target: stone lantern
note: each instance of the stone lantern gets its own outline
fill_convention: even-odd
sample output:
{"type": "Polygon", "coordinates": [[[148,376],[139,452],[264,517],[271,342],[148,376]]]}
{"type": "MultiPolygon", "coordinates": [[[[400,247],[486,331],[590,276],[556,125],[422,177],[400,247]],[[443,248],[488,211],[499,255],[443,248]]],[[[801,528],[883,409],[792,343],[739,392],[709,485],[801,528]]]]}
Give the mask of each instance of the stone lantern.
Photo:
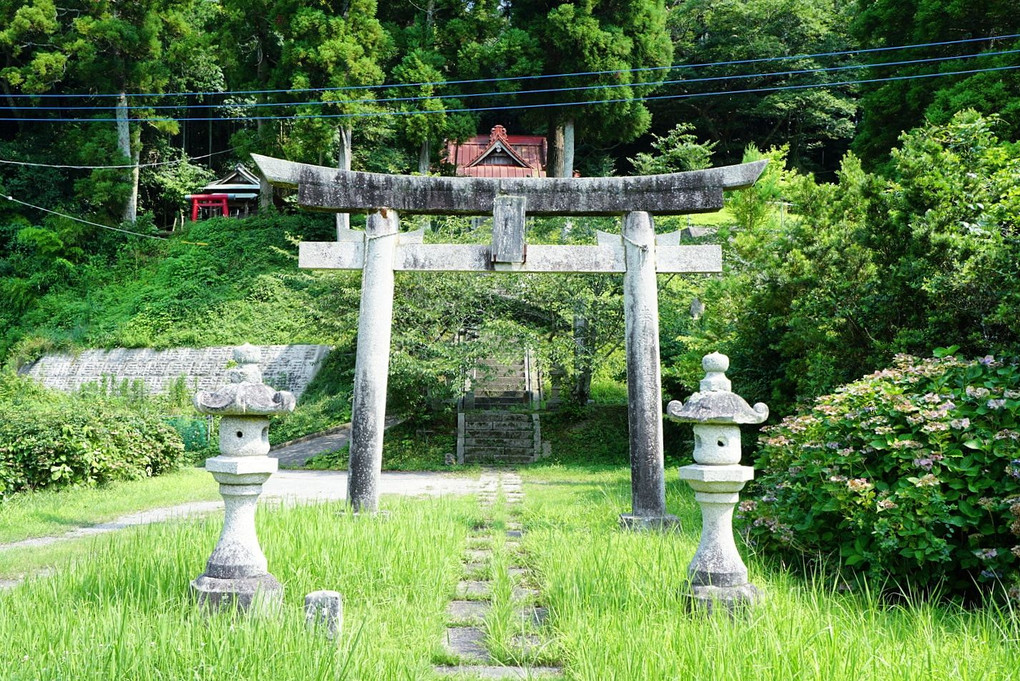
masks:
{"type": "Polygon", "coordinates": [[[740,465],[741,451],[740,424],[759,424],[767,419],[769,411],[765,404],[759,403],[752,408],[739,396],[731,392],[731,383],[724,373],[729,367],[729,359],[718,352],[704,356],[702,364],[707,376],[700,382],[700,390],[692,395],[686,404],[676,401],[669,402],[666,415],[674,421],[692,423],[695,437],[694,464],[680,468],[680,476],[696,491],[695,498],[701,508],[703,524],[700,543],[688,570],[694,599],[711,610],[716,600],[730,610],[739,603],[756,601],[760,596],[758,589],[748,582],[747,569],[736,548],[732,525],[733,510],[739,500],[739,492],[753,476],[753,467],[740,465]]]}
{"type": "Polygon", "coordinates": [[[206,571],[191,583],[200,604],[212,607],[236,607],[244,611],[272,609],[282,602],[282,585],[267,571],[267,562],[256,535],[255,512],[262,485],[278,468],[278,461],[267,456],[270,446],[267,433],[271,415],[294,411],[295,399],[291,393],[276,391],[263,383],[259,366],[260,350],[250,345],[245,345],[234,350],[234,359],[239,366],[229,372],[230,384],[214,392],[198,391],[193,404],[200,413],[220,415],[219,437],[220,455],[206,460],[205,467],[219,483],[225,506],[224,526],[220,538],[207,563],[206,571]]]}

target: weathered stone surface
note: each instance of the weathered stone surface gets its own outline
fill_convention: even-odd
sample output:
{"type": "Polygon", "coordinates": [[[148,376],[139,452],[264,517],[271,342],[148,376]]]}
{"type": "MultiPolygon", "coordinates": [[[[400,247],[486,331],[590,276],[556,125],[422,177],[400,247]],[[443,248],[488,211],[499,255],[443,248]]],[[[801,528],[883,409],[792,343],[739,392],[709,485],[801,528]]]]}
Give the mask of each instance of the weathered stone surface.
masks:
{"type": "Polygon", "coordinates": [[[447,608],[447,615],[450,620],[456,622],[475,624],[481,624],[491,608],[491,604],[487,601],[473,600],[455,600],[450,602],[447,608]]]}
{"type": "Polygon", "coordinates": [[[485,635],[482,630],[474,627],[465,627],[450,627],[446,629],[445,646],[448,653],[459,658],[473,662],[488,662],[491,658],[484,645],[485,635]]]}
{"type": "Polygon", "coordinates": [[[532,679],[547,678],[562,678],[562,670],[557,667],[496,666],[476,665],[466,665],[462,666],[439,666],[434,668],[435,673],[440,676],[453,677],[460,677],[466,679],[488,679],[517,680],[523,681],[532,679]]]}
{"type": "Polygon", "coordinates": [[[519,601],[536,600],[540,597],[540,591],[532,588],[520,586],[514,586],[512,589],[512,598],[519,601]]]}
{"type": "MultiPolygon", "coordinates": [[[[228,372],[230,383],[214,391],[198,391],[193,400],[194,406],[199,413],[218,415],[225,417],[245,417],[241,419],[225,419],[231,427],[237,429],[237,434],[232,433],[224,440],[224,430],[221,424],[221,453],[228,454],[222,447],[240,447],[240,442],[248,443],[261,440],[260,434],[264,435],[268,425],[268,419],[255,419],[246,426],[247,417],[262,417],[292,412],[297,402],[290,392],[277,391],[261,382],[262,374],[259,364],[261,351],[250,344],[234,349],[234,358],[238,366],[228,372]],[[259,434],[252,432],[242,432],[248,427],[261,430],[259,434]]],[[[264,452],[259,445],[259,456],[268,453],[268,441],[266,437],[264,452]]]]}
{"type": "MultiPolygon", "coordinates": [[[[139,349],[85,350],[78,354],[53,353],[45,355],[21,371],[49,388],[64,391],[73,391],[88,383],[98,383],[108,379],[115,383],[141,381],[149,395],[165,393],[182,376],[190,389],[211,391],[225,384],[225,367],[231,359],[235,348],[231,345],[205,348],[178,348],[163,350],[139,349]]],[[[279,390],[285,390],[299,397],[317,373],[330,349],[322,345],[271,345],[259,347],[261,358],[259,365],[267,383],[279,390]]]]}
{"type": "Polygon", "coordinates": [[[543,625],[548,618],[549,612],[547,607],[532,606],[518,610],[518,616],[524,621],[534,627],[539,627],[543,625]]]}
{"type": "Polygon", "coordinates": [[[493,231],[491,253],[491,259],[494,269],[512,271],[525,262],[525,218],[527,199],[522,196],[498,196],[494,198],[493,219],[493,231]]]}
{"type": "Polygon", "coordinates": [[[311,629],[323,631],[329,638],[336,638],[342,632],[343,622],[343,606],[341,594],[335,591],[325,590],[311,592],[306,595],[304,603],[306,625],[311,629]]]}
{"type": "Polygon", "coordinates": [[[257,577],[235,578],[218,578],[203,574],[191,582],[191,587],[199,605],[212,610],[226,610],[235,609],[257,615],[270,614],[277,612],[282,604],[283,594],[283,586],[269,573],[257,577]]]}
{"type": "Polygon", "coordinates": [[[198,392],[194,401],[197,410],[222,414],[220,433],[220,456],[207,459],[206,468],[219,483],[225,509],[223,530],[206,566],[205,573],[191,583],[201,605],[261,610],[278,606],[282,599],[282,586],[267,570],[267,562],[256,535],[255,512],[263,484],[277,468],[279,461],[268,457],[268,415],[293,410],[294,398],[288,393],[277,393],[261,383],[257,349],[246,345],[235,352],[238,368],[230,372],[231,385],[214,393],[198,392]]]}
{"type": "Polygon", "coordinates": [[[253,159],[265,177],[274,185],[298,189],[298,201],[301,206],[332,211],[369,211],[384,206],[411,213],[454,214],[491,214],[496,196],[504,195],[527,196],[528,213],[534,215],[617,215],[636,210],[666,215],[712,211],[722,207],[722,190],[746,187],[754,183],[764,168],[765,161],[682,173],[633,177],[571,178],[498,178],[400,176],[340,171],[336,169],[290,162],[253,154],[253,159]]]}
{"type": "Polygon", "coordinates": [[[492,582],[488,581],[474,580],[461,580],[457,586],[457,592],[458,596],[467,597],[486,598],[491,596],[493,587],[492,582]]]}
{"type": "Polygon", "coordinates": [[[681,529],[681,522],[675,515],[665,514],[660,516],[625,514],[620,514],[619,519],[620,527],[627,530],[643,532],[646,531],[669,531],[681,529]]]}
{"type": "Polygon", "coordinates": [[[627,269],[624,279],[624,306],[627,362],[628,416],[632,490],[632,516],[662,518],[666,516],[662,418],[661,413],[661,375],[659,357],[658,299],[655,266],[655,236],[651,216],[647,213],[631,212],[624,218],[623,233],[627,255],[627,269]]]}
{"type": "Polygon", "coordinates": [[[701,391],[693,395],[686,406],[673,401],[668,412],[669,417],[678,421],[694,422],[696,464],[682,467],[679,472],[681,479],[687,481],[695,491],[695,500],[702,510],[702,532],[698,548],[688,568],[692,591],[693,602],[705,606],[710,612],[719,602],[729,611],[738,603],[750,604],[759,599],[759,591],[748,582],[747,569],[736,547],[732,526],[733,511],[739,500],[739,492],[753,476],[753,468],[740,465],[740,432],[738,423],[760,423],[768,416],[768,407],[759,403],[753,410],[738,396],[730,392],[730,382],[724,375],[729,360],[724,355],[713,353],[702,360],[707,375],[700,385],[701,391]]]}
{"type": "MultiPolygon", "coordinates": [[[[621,273],[626,271],[625,254],[621,244],[611,246],[563,245],[550,246],[528,245],[526,261],[515,265],[513,271],[524,273],[621,273]]],[[[498,272],[492,263],[490,246],[454,244],[423,244],[419,245],[397,245],[393,268],[399,271],[498,272]]],[[[657,272],[717,273],[722,270],[721,249],[715,245],[663,246],[653,264],[657,272]]],[[[363,268],[365,248],[362,244],[344,242],[302,242],[299,246],[299,267],[306,269],[359,269],[363,268]]]]}
{"type": "Polygon", "coordinates": [[[392,211],[380,211],[369,216],[366,225],[367,246],[362,283],[353,393],[351,438],[349,451],[348,504],[356,511],[375,512],[378,507],[386,401],[393,307],[394,277],[393,262],[399,228],[398,215],[392,211]]]}

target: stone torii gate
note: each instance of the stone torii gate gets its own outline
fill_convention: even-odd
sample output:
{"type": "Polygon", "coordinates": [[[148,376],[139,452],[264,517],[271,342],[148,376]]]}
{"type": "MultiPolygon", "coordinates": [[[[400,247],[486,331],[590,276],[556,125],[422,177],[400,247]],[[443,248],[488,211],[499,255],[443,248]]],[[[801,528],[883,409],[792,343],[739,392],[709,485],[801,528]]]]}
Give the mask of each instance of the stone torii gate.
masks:
{"type": "Polygon", "coordinates": [[[337,242],[301,242],[298,266],[310,269],[363,269],[354,387],[347,502],[358,512],[377,510],[388,375],[395,270],[554,273],[623,273],[632,495],[632,513],[620,516],[625,526],[661,526],[674,520],[666,513],[656,273],[712,273],[721,271],[721,248],[713,245],[679,245],[680,232],[655,236],[651,214],[670,215],[715,211],[723,206],[723,190],[752,186],[764,168],[766,161],[689,172],[651,176],[592,178],[499,178],[403,176],[345,171],[252,155],[261,172],[274,185],[298,190],[298,205],[314,211],[369,213],[365,230],[338,229],[337,242]],[[623,216],[622,235],[599,232],[597,245],[526,245],[525,215],[623,216]],[[493,215],[492,245],[423,244],[424,230],[400,234],[398,214],[402,212],[425,214],[493,215]]]}

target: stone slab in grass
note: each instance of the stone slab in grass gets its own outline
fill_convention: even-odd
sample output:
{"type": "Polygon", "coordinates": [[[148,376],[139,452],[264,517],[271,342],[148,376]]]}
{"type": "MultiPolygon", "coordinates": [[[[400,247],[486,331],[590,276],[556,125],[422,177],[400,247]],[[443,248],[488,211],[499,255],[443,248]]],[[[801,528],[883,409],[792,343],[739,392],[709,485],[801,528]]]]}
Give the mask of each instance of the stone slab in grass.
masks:
{"type": "Polygon", "coordinates": [[[548,608],[539,606],[532,606],[516,611],[522,621],[535,627],[541,627],[548,617],[548,608]]]}
{"type": "Polygon", "coordinates": [[[520,652],[523,657],[534,657],[543,647],[543,643],[539,637],[533,634],[520,634],[512,637],[508,646],[520,652]]]}
{"type": "Polygon", "coordinates": [[[514,530],[507,530],[505,535],[509,538],[521,538],[523,535],[523,531],[518,529],[514,530]]]}
{"type": "Polygon", "coordinates": [[[493,587],[492,582],[488,581],[474,580],[463,580],[458,583],[457,588],[457,595],[461,597],[472,598],[487,598],[491,596],[493,587]]]}
{"type": "Polygon", "coordinates": [[[488,562],[468,562],[464,564],[464,571],[465,575],[471,575],[484,574],[487,570],[489,566],[488,562]]]}
{"type": "Polygon", "coordinates": [[[491,550],[467,550],[465,553],[466,562],[473,563],[487,563],[491,558],[492,554],[491,550]]]}
{"type": "Polygon", "coordinates": [[[484,645],[485,634],[480,628],[469,627],[450,627],[446,629],[445,644],[446,652],[453,656],[469,662],[488,662],[492,659],[484,645]]]}
{"type": "Polygon", "coordinates": [[[540,591],[536,589],[519,586],[514,586],[512,589],[512,599],[523,601],[530,600],[537,600],[540,595],[540,591]]]}
{"type": "Polygon", "coordinates": [[[451,677],[465,680],[474,679],[498,679],[513,680],[548,679],[558,679],[563,678],[561,669],[556,667],[513,667],[473,665],[475,666],[440,666],[434,668],[436,675],[443,677],[451,677]]]}
{"type": "Polygon", "coordinates": [[[491,607],[490,601],[455,600],[450,602],[447,608],[447,616],[451,621],[475,624],[481,624],[491,607]]]}
{"type": "Polygon", "coordinates": [[[528,572],[527,568],[519,567],[509,567],[507,570],[508,575],[513,578],[522,578],[526,576],[528,572]]]}

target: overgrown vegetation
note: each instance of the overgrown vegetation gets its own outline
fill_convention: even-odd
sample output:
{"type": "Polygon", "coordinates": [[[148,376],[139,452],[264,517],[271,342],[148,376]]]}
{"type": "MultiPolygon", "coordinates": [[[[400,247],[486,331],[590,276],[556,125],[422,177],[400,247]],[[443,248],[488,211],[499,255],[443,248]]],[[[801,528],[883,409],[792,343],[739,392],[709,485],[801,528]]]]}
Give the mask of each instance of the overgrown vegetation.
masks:
{"type": "Polygon", "coordinates": [[[941,351],[941,358],[922,360],[901,355],[892,367],[840,388],[835,394],[819,398],[811,409],[766,429],[757,463],[761,471],[755,484],[758,494],[740,504],[745,528],[758,548],[793,559],[793,565],[816,558],[871,577],[872,583],[905,589],[937,590],[946,595],[969,595],[1008,591],[1015,600],[1020,592],[1020,363],[988,356],[978,361],[965,361],[941,351]]]}
{"type": "Polygon", "coordinates": [[[184,459],[184,446],[177,431],[158,417],[107,401],[81,396],[55,394],[7,372],[0,372],[0,499],[21,491],[77,485],[94,485],[119,480],[138,479],[162,474],[180,466],[184,459]]]}

